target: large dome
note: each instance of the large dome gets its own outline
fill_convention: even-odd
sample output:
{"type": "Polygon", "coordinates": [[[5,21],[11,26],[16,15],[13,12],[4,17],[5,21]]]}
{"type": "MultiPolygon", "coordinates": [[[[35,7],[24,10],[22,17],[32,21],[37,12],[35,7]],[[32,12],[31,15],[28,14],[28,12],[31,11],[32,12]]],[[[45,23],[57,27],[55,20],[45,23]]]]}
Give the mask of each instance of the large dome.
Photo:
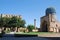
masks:
{"type": "Polygon", "coordinates": [[[56,12],[54,8],[52,7],[50,7],[46,9],[46,15],[51,14],[55,14],[56,12]]]}

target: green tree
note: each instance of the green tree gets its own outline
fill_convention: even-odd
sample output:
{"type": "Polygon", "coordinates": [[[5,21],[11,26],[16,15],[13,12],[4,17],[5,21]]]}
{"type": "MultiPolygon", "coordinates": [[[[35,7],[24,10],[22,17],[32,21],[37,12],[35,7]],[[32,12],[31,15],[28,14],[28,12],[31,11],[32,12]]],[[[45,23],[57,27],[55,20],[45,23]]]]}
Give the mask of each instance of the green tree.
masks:
{"type": "Polygon", "coordinates": [[[20,25],[20,27],[25,27],[26,22],[24,21],[26,20],[21,20],[20,25]]]}
{"type": "Polygon", "coordinates": [[[17,25],[17,21],[18,23],[17,17],[13,16],[9,22],[8,23],[10,27],[16,27],[17,25]]]}
{"type": "Polygon", "coordinates": [[[0,27],[8,27],[8,23],[10,20],[10,18],[6,17],[2,17],[2,13],[0,16],[0,27]]]}
{"type": "Polygon", "coordinates": [[[0,16],[0,27],[3,27],[3,22],[2,13],[0,16]]]}
{"type": "Polygon", "coordinates": [[[18,18],[15,16],[13,16],[9,22],[10,23],[8,23],[10,27],[24,27],[25,25],[25,20],[20,19],[22,18],[18,18]]]}
{"type": "Polygon", "coordinates": [[[29,31],[30,33],[34,28],[34,26],[32,25],[28,25],[27,28],[29,31]]]}
{"type": "Polygon", "coordinates": [[[3,27],[4,25],[4,24],[3,20],[0,20],[0,27],[3,27]]]}
{"type": "Polygon", "coordinates": [[[26,21],[22,19],[15,16],[11,17],[12,18],[6,17],[2,17],[2,15],[1,13],[0,20],[0,26],[3,27],[25,27],[26,22],[24,22],[26,21]]]}
{"type": "Polygon", "coordinates": [[[4,27],[9,27],[9,24],[8,24],[11,19],[12,18],[9,18],[3,17],[3,21],[4,27]]]}

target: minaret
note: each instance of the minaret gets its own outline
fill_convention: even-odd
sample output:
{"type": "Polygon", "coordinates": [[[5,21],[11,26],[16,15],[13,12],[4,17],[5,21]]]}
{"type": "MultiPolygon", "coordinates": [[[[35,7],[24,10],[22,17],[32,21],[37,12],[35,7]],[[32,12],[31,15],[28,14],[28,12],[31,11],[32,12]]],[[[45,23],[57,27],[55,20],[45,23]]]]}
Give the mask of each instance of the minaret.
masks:
{"type": "Polygon", "coordinates": [[[34,19],[34,26],[36,30],[36,19],[34,19]]]}

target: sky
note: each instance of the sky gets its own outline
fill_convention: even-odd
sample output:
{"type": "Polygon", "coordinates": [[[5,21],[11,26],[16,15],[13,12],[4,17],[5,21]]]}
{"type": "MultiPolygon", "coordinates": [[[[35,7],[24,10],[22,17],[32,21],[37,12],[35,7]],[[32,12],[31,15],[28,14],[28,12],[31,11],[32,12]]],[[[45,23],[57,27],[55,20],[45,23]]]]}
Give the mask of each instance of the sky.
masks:
{"type": "Polygon", "coordinates": [[[40,17],[44,16],[45,14],[45,12],[46,8],[50,7],[54,7],[56,10],[56,16],[58,21],[60,21],[60,0],[0,0],[0,14],[5,14],[18,15],[22,15],[22,17],[26,22],[26,26],[30,24],[34,25],[34,19],[36,19],[36,25],[39,29],[40,25],[40,17]]]}

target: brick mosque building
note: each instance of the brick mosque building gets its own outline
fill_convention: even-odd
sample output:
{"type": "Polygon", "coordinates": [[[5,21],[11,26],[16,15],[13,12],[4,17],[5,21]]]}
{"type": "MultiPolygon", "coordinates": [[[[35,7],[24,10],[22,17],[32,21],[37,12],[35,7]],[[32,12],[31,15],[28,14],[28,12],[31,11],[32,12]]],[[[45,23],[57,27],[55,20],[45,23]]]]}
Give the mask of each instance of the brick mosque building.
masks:
{"type": "Polygon", "coordinates": [[[47,7],[45,14],[46,12],[46,15],[42,17],[41,18],[41,22],[40,27],[42,32],[60,32],[60,22],[57,21],[55,17],[56,15],[56,11],[53,7],[49,7],[48,9],[47,7]]]}

